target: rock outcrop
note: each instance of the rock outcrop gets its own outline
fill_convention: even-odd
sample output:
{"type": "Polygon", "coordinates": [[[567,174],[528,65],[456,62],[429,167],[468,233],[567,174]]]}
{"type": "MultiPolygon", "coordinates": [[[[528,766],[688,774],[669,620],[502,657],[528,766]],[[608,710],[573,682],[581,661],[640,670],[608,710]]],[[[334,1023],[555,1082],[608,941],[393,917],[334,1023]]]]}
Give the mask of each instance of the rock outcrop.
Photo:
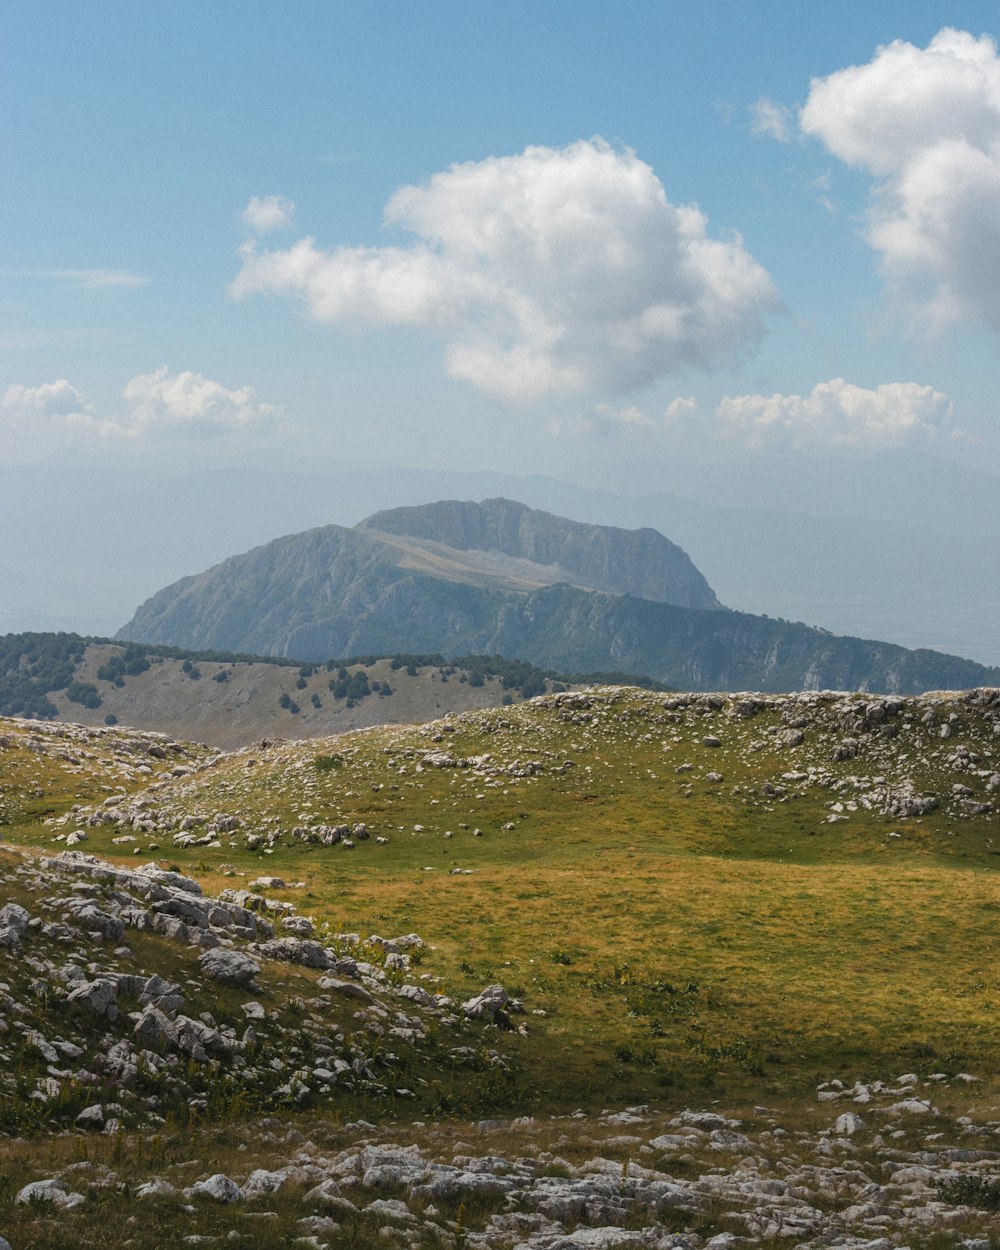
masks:
{"type": "Polygon", "coordinates": [[[651,527],[634,530],[580,523],[501,498],[478,502],[450,501],[378,512],[355,528],[384,537],[391,535],[424,542],[462,552],[500,555],[535,566],[534,570],[525,569],[526,578],[533,573],[544,584],[561,583],[685,607],[712,610],[722,607],[705,579],[682,550],[651,527]]]}
{"type": "MultiPolygon", "coordinates": [[[[73,849],[48,858],[0,858],[0,883],[23,899],[0,910],[0,931],[9,936],[0,958],[0,1104],[5,1104],[4,1129],[34,1126],[36,1116],[48,1128],[107,1133],[163,1124],[165,1116],[205,1109],[207,1096],[238,1089],[271,1107],[306,1105],[358,1095],[375,1103],[416,1097],[403,1083],[401,1072],[464,1064],[478,1053],[463,1044],[496,1022],[500,1003],[513,1010],[504,987],[489,987],[499,1006],[493,1016],[458,1011],[450,998],[409,981],[410,951],[424,944],[415,933],[389,939],[327,934],[326,945],[292,936],[274,940],[275,925],[300,920],[293,906],[244,890],[225,890],[216,898],[206,896],[196,880],[153,864],[123,867],[73,849]],[[283,967],[329,972],[310,981],[307,970],[299,980],[310,999],[276,997],[274,971],[283,967]],[[170,979],[156,968],[175,967],[178,957],[188,968],[182,979],[170,979]],[[403,1052],[375,1053],[371,1041],[384,1036],[403,1052]],[[145,968],[132,947],[137,932],[154,937],[143,945],[145,968]],[[431,1035],[443,1030],[444,1048],[431,1035]]],[[[61,1182],[45,1181],[41,1188],[25,1188],[17,1200],[77,1205],[61,1182]]],[[[224,1188],[196,1190],[220,1201],[224,1188]]]]}

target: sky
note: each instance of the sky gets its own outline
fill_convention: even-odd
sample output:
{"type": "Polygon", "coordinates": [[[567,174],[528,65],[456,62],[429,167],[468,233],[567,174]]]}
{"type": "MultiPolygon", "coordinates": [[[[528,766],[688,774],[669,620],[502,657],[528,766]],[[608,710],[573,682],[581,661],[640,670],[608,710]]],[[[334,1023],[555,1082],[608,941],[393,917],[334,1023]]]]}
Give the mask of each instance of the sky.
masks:
{"type": "MultiPolygon", "coordinates": [[[[120,526],[115,481],[199,471],[329,474],[333,522],[336,479],[349,465],[539,475],[636,498],[663,490],[716,505],[849,513],[868,507],[855,486],[876,461],[890,478],[960,482],[921,522],[962,527],[962,467],[989,493],[1000,470],[996,377],[1000,303],[1000,22],[995,3],[916,0],[810,5],[784,0],[469,2],[64,2],[33,0],[0,14],[0,470],[82,481],[101,471],[101,508],[120,526]]],[[[26,554],[7,544],[0,565],[24,574],[26,554]]]]}

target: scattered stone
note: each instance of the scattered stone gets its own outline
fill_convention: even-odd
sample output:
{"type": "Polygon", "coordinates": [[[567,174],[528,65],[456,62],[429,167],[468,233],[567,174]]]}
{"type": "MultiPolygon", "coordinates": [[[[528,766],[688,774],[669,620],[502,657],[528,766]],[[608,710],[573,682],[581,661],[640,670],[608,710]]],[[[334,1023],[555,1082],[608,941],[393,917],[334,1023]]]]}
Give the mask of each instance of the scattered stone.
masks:
{"type": "Polygon", "coordinates": [[[186,1197],[205,1197],[223,1204],[230,1204],[243,1200],[244,1196],[239,1186],[229,1177],[222,1173],[213,1175],[206,1180],[197,1182],[184,1192],[186,1197]]]}
{"type": "Polygon", "coordinates": [[[50,1178],[28,1184],[18,1191],[15,1200],[17,1204],[27,1204],[33,1202],[50,1203],[64,1210],[72,1210],[85,1203],[83,1194],[71,1191],[68,1185],[60,1179],[50,1178]]]}
{"type": "Polygon", "coordinates": [[[466,1001],[461,1007],[462,1012],[469,1018],[510,1027],[510,1013],[523,1013],[523,1004],[518,1000],[512,999],[502,985],[495,984],[485,988],[479,995],[466,1001]]]}
{"type": "Polygon", "coordinates": [[[256,978],[261,970],[261,965],[248,956],[240,952],[219,947],[205,952],[198,961],[202,971],[211,979],[227,985],[246,988],[255,988],[256,978]]]}

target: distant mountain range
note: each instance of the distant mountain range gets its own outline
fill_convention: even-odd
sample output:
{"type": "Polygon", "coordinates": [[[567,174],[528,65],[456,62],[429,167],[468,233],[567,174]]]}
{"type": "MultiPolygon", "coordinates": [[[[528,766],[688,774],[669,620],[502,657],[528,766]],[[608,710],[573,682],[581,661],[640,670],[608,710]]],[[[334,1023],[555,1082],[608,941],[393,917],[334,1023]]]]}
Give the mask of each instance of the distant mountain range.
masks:
{"type": "Polygon", "coordinates": [[[896,693],[1000,684],[1000,670],[931,651],[834,636],[818,628],[727,610],[683,550],[652,529],[628,530],[569,521],[503,498],[478,503],[451,501],[379,512],[353,528],[328,526],[281,538],[168,586],[143,604],[117,637],[146,643],[292,657],[305,662],[365,653],[418,652],[503,654],[564,671],[612,670],[647,675],[680,688],[788,690],[803,688],[864,689],[896,693]]]}

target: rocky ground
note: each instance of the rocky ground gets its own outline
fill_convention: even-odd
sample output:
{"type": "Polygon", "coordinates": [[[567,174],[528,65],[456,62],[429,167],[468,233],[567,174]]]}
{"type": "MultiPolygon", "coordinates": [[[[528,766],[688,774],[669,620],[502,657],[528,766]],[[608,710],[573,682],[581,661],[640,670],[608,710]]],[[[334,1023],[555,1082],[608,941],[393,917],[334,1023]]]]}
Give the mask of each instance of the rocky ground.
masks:
{"type": "Polygon", "coordinates": [[[461,1126],[413,1123],[394,1132],[361,1120],[342,1126],[313,1121],[308,1138],[297,1121],[267,1117],[247,1128],[247,1140],[219,1171],[189,1158],[161,1167],[82,1159],[28,1181],[13,1195],[12,1216],[31,1214],[35,1226],[58,1224],[68,1246],[111,1195],[124,1200],[122,1246],[145,1244],[129,1227],[151,1219],[170,1229],[165,1245],[272,1245],[248,1230],[285,1228],[288,1240],[272,1243],[333,1250],[343,1245],[383,1246],[388,1250],[447,1247],[549,1250],[720,1250],[753,1245],[869,1250],[946,1245],[981,1250],[996,1245],[1000,1121],[942,1114],[936,1105],[967,1096],[977,1078],[906,1074],[892,1080],[823,1089],[811,1116],[757,1106],[733,1117],[718,1109],[687,1109],[668,1117],[644,1105],[587,1116],[482,1121],[461,1126]]]}
{"type": "MultiPolygon", "coordinates": [[[[0,853],[0,1250],[56,1250],[105,1245],[110,1225],[122,1246],[314,1247],[398,1250],[833,1247],[837,1250],[990,1250],[1000,1244],[1000,1101],[989,1049],[995,1015],[993,839],[999,781],[1000,691],[985,690],[904,700],[820,693],[791,696],[649,695],[610,689],[549,695],[527,705],[317,744],[269,743],[229,756],[130,729],[8,723],[0,740],[0,815],[23,842],[0,853]],[[846,989],[810,1014],[791,1015],[795,983],[783,975],[749,988],[718,931],[645,928],[690,900],[664,893],[674,881],[696,881],[700,908],[744,906],[786,873],[785,898],[816,897],[815,910],[798,912],[837,957],[801,968],[813,1003],[820,974],[846,989]],[[639,982],[603,968],[614,920],[604,921],[591,969],[580,933],[568,954],[570,926],[592,906],[578,850],[538,889],[542,860],[520,860],[581,835],[602,850],[629,819],[627,854],[601,881],[621,880],[636,948],[669,954],[639,982]],[[618,1004],[604,1050],[641,1089],[642,1105],[606,1066],[599,1100],[573,1114],[579,1081],[562,1092],[515,1076],[583,1043],[609,1004],[618,1004]],[[868,954],[881,943],[922,1029],[892,1015],[879,1060],[848,1042],[818,1049],[816,1029],[860,1028],[884,968],[868,954]],[[453,932],[467,894],[473,934],[514,895],[501,955],[448,966],[431,920],[453,932]],[[875,927],[848,941],[824,926],[850,876],[824,877],[823,859],[860,857],[875,927]],[[911,858],[921,866],[914,896],[932,919],[933,891],[959,879],[944,926],[907,905],[905,932],[886,924],[886,899],[911,858]],[[907,976],[920,962],[956,986],[941,1011],[965,1021],[957,1050],[907,976]],[[402,922],[374,933],[342,899],[384,888],[398,871],[402,922]],[[687,938],[713,966],[698,1018],[671,1011],[687,978],[676,953],[687,938]],[[633,876],[647,794],[652,847],[669,838],[675,852],[643,897],[633,876]],[[754,1048],[733,1021],[746,1004],[779,1013],[787,1031],[754,1048]],[[708,1045],[737,1068],[756,1106],[709,1082],[708,1045]],[[405,928],[434,847],[443,847],[439,886],[405,928]],[[951,936],[971,914],[976,919],[971,977],[951,936]],[[518,963],[507,956],[535,920],[548,926],[518,963]],[[673,1059],[640,1070],[634,1055],[673,1045],[673,1059]],[[738,858],[707,857],[727,829],[723,851],[756,856],[751,876],[738,858]],[[806,876],[782,863],[794,848],[814,869],[806,876]],[[578,891],[555,912],[561,879],[578,891]],[[718,864],[742,887],[726,896],[718,864]],[[559,829],[570,804],[587,815],[559,829]]],[[[764,967],[765,915],[744,917],[750,971],[764,967]]],[[[780,970],[811,937],[795,921],[773,962],[780,970]]]]}
{"type": "MultiPolygon", "coordinates": [[[[468,1045],[467,1022],[509,1023],[522,1006],[497,985],[459,1004],[434,990],[431,974],[419,977],[412,965],[424,943],[416,933],[391,938],[314,932],[313,922],[288,902],[274,902],[252,889],[225,890],[218,898],[205,897],[197,881],[154,864],[122,868],[72,849],[47,859],[6,857],[9,888],[21,899],[0,907],[0,943],[7,980],[0,981],[0,1096],[6,1104],[0,1125],[10,1130],[67,1125],[112,1133],[140,1125],[159,1126],[180,1108],[218,1112],[225,1097],[295,1106],[340,1093],[364,1094],[383,1106],[417,1097],[403,1076],[440,1061],[455,1067],[504,1064],[499,1053],[468,1045]]],[[[286,884],[273,876],[250,883],[265,889],[286,884]]]]}
{"type": "Polygon", "coordinates": [[[0,908],[0,939],[8,979],[0,983],[0,1097],[7,1133],[60,1126],[83,1141],[82,1157],[54,1170],[34,1163],[8,1195],[14,1249],[19,1228],[63,1228],[61,1245],[71,1246],[109,1199],[140,1221],[147,1205],[173,1230],[171,1245],[269,1245],[243,1239],[246,1228],[275,1221],[295,1234],[287,1244],[334,1249],[343,1244],[424,1247],[642,1248],[652,1250],[768,1244],[882,1250],[946,1235],[948,1244],[986,1250],[1000,1222],[1000,1119],[991,1118],[976,1074],[907,1073],[882,1080],[824,1082],[807,1108],[685,1109],[672,1115],[643,1105],[600,1114],[436,1124],[418,1120],[392,1127],[337,1120],[337,1095],[367,1096],[380,1117],[400,1113],[418,1094],[402,1082],[426,1083],[420,1065],[504,1065],[502,1039],[524,1009],[497,984],[459,1005],[433,989],[433,978],[413,966],[423,942],[414,933],[389,939],[322,934],[292,904],[267,901],[273,877],[210,899],[192,878],[151,864],[123,868],[73,849],[45,860],[5,857],[12,900],[0,908]],[[285,1113],[249,1121],[236,1156],[215,1170],[210,1151],[157,1168],[118,1144],[178,1131],[187,1111],[217,1114],[251,1093],[285,1113]],[[174,978],[162,975],[164,949],[181,955],[174,978]],[[293,985],[281,979],[285,969],[300,973],[293,985]]]}

